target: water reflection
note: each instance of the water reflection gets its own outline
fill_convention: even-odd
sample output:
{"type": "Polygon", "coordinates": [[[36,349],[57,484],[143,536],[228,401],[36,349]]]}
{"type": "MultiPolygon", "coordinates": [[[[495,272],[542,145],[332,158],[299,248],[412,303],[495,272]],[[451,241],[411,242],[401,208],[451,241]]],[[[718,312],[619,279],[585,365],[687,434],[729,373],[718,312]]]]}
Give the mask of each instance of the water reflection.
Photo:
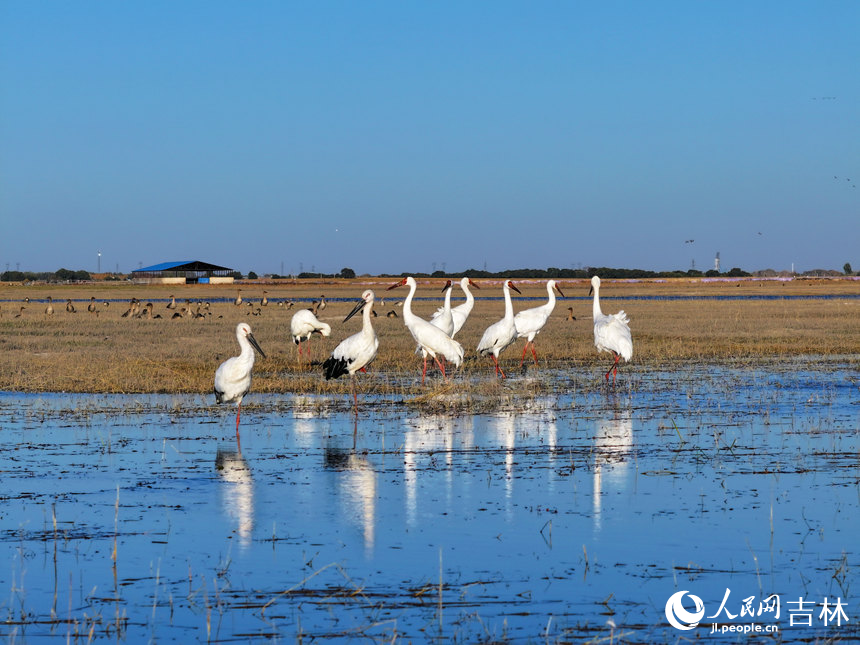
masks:
{"type": "Polygon", "coordinates": [[[403,454],[404,466],[404,479],[406,514],[406,524],[410,527],[416,526],[418,507],[418,460],[421,455],[429,458],[431,467],[438,470],[439,462],[435,453],[441,453],[444,460],[446,507],[450,511],[453,493],[453,473],[454,421],[452,417],[444,415],[419,415],[406,419],[405,426],[403,454]]]}
{"type": "Polygon", "coordinates": [[[250,468],[240,451],[219,448],[216,455],[215,467],[223,484],[219,489],[222,507],[226,514],[236,521],[240,547],[244,550],[250,545],[254,523],[254,499],[253,480],[250,468]]]}
{"type": "Polygon", "coordinates": [[[629,465],[628,458],[632,451],[633,441],[632,409],[629,402],[623,407],[616,407],[608,418],[599,418],[595,420],[595,435],[593,447],[594,462],[593,467],[593,512],[595,533],[602,529],[602,498],[604,494],[604,488],[623,490],[626,484],[626,478],[629,465]]]}
{"type": "Polygon", "coordinates": [[[338,496],[341,506],[341,516],[362,530],[366,557],[371,558],[374,550],[377,494],[377,474],[368,459],[356,452],[355,445],[349,449],[330,444],[325,447],[324,457],[325,468],[340,472],[341,476],[337,480],[338,496]]]}

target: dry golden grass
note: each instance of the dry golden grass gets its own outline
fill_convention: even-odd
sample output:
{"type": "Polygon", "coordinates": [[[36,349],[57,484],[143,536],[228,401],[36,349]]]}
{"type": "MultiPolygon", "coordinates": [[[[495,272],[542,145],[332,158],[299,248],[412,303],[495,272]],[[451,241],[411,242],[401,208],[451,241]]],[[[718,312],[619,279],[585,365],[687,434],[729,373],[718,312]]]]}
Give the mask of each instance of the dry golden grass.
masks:
{"type": "MultiPolygon", "coordinates": [[[[318,315],[332,326],[331,338],[313,337],[313,360],[322,361],[339,341],[360,329],[360,317],[341,323],[363,290],[371,287],[385,303],[377,303],[374,324],[380,339],[380,351],[369,375],[356,378],[363,392],[444,394],[457,387],[442,382],[430,368],[428,389],[416,387],[422,361],[401,318],[385,317],[408,294],[405,286],[386,293],[390,279],[358,279],[351,281],[252,283],[239,285],[242,297],[255,305],[236,307],[230,302],[212,303],[210,318],[172,320],[165,302],[154,301],[175,295],[180,306],[187,300],[235,299],[237,286],[165,286],[120,284],[27,286],[0,285],[0,390],[104,392],[209,392],[217,364],[239,351],[233,332],[238,321],[248,321],[268,357],[255,363],[254,392],[344,393],[349,389],[348,379],[326,383],[318,365],[300,364],[288,330],[292,312],[271,302],[257,317],[249,314],[258,307],[265,288],[269,300],[327,297],[330,305],[318,315]],[[165,317],[153,320],[121,318],[131,297],[154,302],[153,312],[165,317]],[[65,312],[65,299],[87,299],[95,295],[99,315],[88,314],[85,302],[76,302],[77,314],[65,312]],[[23,298],[42,299],[53,296],[56,314],[45,316],[46,302],[23,303],[23,298]],[[102,300],[119,300],[106,309],[102,300]],[[349,298],[349,302],[332,302],[332,298],[349,298]],[[22,305],[26,306],[20,317],[14,317],[22,305]]],[[[857,294],[860,283],[833,279],[780,282],[704,283],[697,281],[630,282],[605,280],[601,293],[606,314],[623,308],[630,317],[634,340],[634,360],[628,370],[686,362],[788,358],[801,355],[844,356],[855,362],[860,351],[860,299],[742,301],[738,300],[635,300],[634,296],[663,295],[699,296],[769,294],[782,295],[857,294]]],[[[607,354],[598,356],[593,345],[588,281],[564,281],[561,286],[569,300],[560,300],[548,325],[535,341],[542,367],[569,368],[599,376],[611,360],[607,354]],[[569,306],[578,320],[567,320],[569,306]]],[[[477,358],[474,350],[484,329],[503,315],[500,280],[482,280],[474,312],[457,338],[467,351],[462,373],[484,377],[484,389],[497,388],[490,360],[477,358]]],[[[414,312],[427,319],[441,302],[441,280],[420,280],[417,296],[434,299],[414,303],[414,312]]],[[[520,340],[502,354],[502,366],[513,374],[519,367],[524,341],[520,340]]],[[[544,281],[517,281],[524,296],[546,298],[544,281]]],[[[515,299],[515,312],[542,303],[515,299]]],[[[455,287],[455,305],[462,301],[462,293],[455,287]]],[[[309,306],[309,302],[297,302],[296,308],[309,306]]]]}

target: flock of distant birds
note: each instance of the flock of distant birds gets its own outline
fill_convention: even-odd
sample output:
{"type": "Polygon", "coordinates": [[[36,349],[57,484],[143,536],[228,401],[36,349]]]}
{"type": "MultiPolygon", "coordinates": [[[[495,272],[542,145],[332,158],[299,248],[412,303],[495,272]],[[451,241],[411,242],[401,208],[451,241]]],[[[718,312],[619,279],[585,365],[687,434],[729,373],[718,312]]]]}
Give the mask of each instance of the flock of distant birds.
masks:
{"type": "MultiPolygon", "coordinates": [[[[446,281],[444,305],[428,321],[414,314],[410,308],[418,285],[413,277],[406,277],[386,289],[408,286],[410,291],[402,304],[403,320],[423,357],[422,385],[426,377],[428,355],[432,358],[446,379],[445,360],[459,367],[464,357],[464,347],[454,338],[464,325],[474,306],[474,299],[469,286],[479,288],[469,277],[463,277],[459,284],[466,297],[466,303],[451,308],[452,281],[446,281]]],[[[526,338],[521,367],[530,346],[536,364],[535,338],[545,326],[556,304],[555,291],[564,296],[556,280],[549,280],[546,285],[548,297],[546,304],[513,314],[511,290],[521,293],[510,279],[503,282],[505,317],[486,328],[477,347],[477,354],[493,359],[496,376],[506,377],[498,361],[499,354],[519,338],[526,338]]],[[[326,379],[333,379],[348,374],[352,380],[352,390],[356,414],[358,405],[354,379],[356,372],[363,371],[376,358],[379,342],[371,321],[375,295],[372,290],[366,290],[346,317],[344,323],[361,311],[363,318],[362,329],[340,342],[321,366],[326,379]]],[[[236,329],[236,336],[241,350],[239,355],[226,360],[216,370],[214,384],[216,402],[235,402],[237,406],[236,431],[238,441],[242,398],[249,392],[256,351],[266,357],[247,322],[240,322],[236,329]]],[[[620,359],[628,361],[632,358],[633,346],[628,317],[623,310],[613,314],[603,314],[599,300],[600,278],[593,276],[589,293],[593,295],[593,320],[594,342],[599,352],[610,352],[614,360],[604,376],[608,382],[611,373],[614,384],[620,359]]],[[[308,358],[310,354],[309,341],[313,334],[331,335],[331,327],[317,318],[318,310],[326,306],[323,298],[312,307],[295,312],[291,321],[291,335],[301,354],[301,343],[308,340],[308,358]]]]}

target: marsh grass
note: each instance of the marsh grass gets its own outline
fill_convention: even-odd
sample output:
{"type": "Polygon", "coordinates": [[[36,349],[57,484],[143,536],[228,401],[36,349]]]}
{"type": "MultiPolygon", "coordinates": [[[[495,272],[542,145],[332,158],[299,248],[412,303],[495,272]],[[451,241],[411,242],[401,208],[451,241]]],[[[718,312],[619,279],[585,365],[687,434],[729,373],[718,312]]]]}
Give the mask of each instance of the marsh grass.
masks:
{"type": "MultiPolygon", "coordinates": [[[[420,386],[422,359],[401,319],[404,289],[385,292],[389,279],[343,281],[215,286],[90,285],[80,286],[0,286],[0,390],[110,393],[209,393],[216,366],[239,351],[234,332],[237,322],[248,321],[268,357],[255,362],[253,391],[343,395],[350,393],[349,378],[326,382],[319,365],[342,339],[360,329],[360,318],[342,322],[363,289],[370,287],[378,293],[374,326],[380,339],[379,355],[367,373],[355,375],[359,396],[382,394],[414,402],[476,401],[487,394],[496,398],[514,395],[506,383],[494,378],[491,361],[476,356],[475,348],[484,329],[503,316],[500,281],[484,280],[473,313],[456,339],[463,344],[467,358],[446,383],[431,362],[425,387],[420,386]],[[331,338],[312,338],[312,362],[300,361],[288,331],[292,314],[325,293],[329,306],[318,315],[332,326],[331,338]],[[209,301],[211,315],[204,319],[171,319],[166,300],[176,294],[178,306],[209,301]],[[121,318],[131,296],[152,304],[160,319],[121,318]],[[50,294],[56,302],[80,300],[75,315],[58,306],[53,317],[44,315],[45,300],[50,294]],[[98,316],[85,311],[90,295],[97,297],[98,316]],[[20,317],[13,317],[25,295],[31,299],[20,317]],[[253,306],[231,304],[238,291],[253,306]],[[271,304],[258,307],[264,287],[271,304]],[[278,300],[297,302],[292,310],[277,305],[278,300]],[[385,316],[395,310],[397,319],[385,316]]],[[[707,283],[686,281],[620,282],[606,280],[601,294],[604,312],[627,311],[634,337],[634,358],[619,374],[692,362],[777,360],[801,355],[857,357],[860,352],[860,299],[731,300],[638,300],[642,296],[798,295],[857,294],[858,283],[845,281],[707,283]]],[[[510,377],[530,376],[538,393],[552,389],[554,383],[541,377],[542,369],[567,370],[596,382],[611,360],[608,354],[598,355],[593,345],[588,282],[571,280],[561,285],[568,298],[559,300],[548,324],[535,341],[540,365],[536,367],[528,355],[521,370],[522,338],[504,352],[500,361],[510,377]],[[568,321],[568,307],[578,319],[568,321]]],[[[416,314],[427,319],[442,304],[440,280],[421,281],[413,309],[416,314]]],[[[514,299],[515,311],[540,305],[546,296],[543,281],[519,281],[523,297],[514,299]]]]}

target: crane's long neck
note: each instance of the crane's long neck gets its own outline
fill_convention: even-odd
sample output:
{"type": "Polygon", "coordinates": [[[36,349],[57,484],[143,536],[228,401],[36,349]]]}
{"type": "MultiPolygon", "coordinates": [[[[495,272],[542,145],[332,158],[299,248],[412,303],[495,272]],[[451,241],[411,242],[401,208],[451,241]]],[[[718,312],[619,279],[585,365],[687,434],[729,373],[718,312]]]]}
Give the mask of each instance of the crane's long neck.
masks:
{"type": "Polygon", "coordinates": [[[411,307],[411,303],[417,287],[417,284],[412,280],[409,284],[410,291],[405,300],[403,306],[403,311],[404,321],[411,319],[415,317],[412,312],[411,307]]]}
{"type": "Polygon", "coordinates": [[[596,321],[596,319],[603,316],[600,305],[599,298],[599,286],[593,286],[593,317],[596,321]]]}
{"type": "Polygon", "coordinates": [[[554,309],[556,303],[556,299],[554,287],[548,283],[547,287],[548,295],[548,301],[545,306],[551,311],[554,309]]]}
{"type": "Polygon", "coordinates": [[[471,309],[474,304],[474,297],[470,290],[468,284],[468,280],[461,285],[462,291],[463,289],[466,299],[466,303],[470,309],[471,309]]]}
{"type": "Polygon", "coordinates": [[[446,291],[445,299],[444,304],[444,309],[449,312],[451,308],[451,296],[453,288],[449,286],[446,291]]]}
{"type": "Polygon", "coordinates": [[[511,319],[514,317],[510,291],[510,290],[506,283],[503,290],[504,291],[505,303],[505,319],[511,319]]]}

